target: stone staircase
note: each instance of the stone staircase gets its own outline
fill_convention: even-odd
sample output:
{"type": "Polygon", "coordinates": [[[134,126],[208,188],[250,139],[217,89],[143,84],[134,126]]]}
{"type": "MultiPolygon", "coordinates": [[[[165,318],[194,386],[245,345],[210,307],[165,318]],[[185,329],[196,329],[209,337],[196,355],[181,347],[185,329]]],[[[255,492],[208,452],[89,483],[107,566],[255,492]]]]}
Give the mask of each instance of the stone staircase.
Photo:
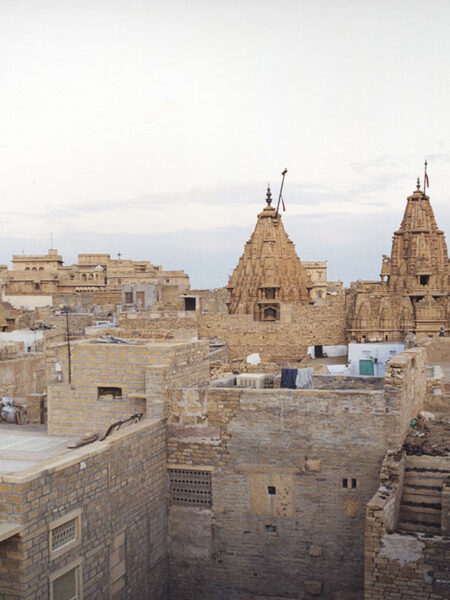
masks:
{"type": "Polygon", "coordinates": [[[441,535],[442,490],[443,484],[450,475],[450,457],[418,456],[408,455],[406,465],[399,517],[398,530],[406,532],[418,532],[441,535]]]}

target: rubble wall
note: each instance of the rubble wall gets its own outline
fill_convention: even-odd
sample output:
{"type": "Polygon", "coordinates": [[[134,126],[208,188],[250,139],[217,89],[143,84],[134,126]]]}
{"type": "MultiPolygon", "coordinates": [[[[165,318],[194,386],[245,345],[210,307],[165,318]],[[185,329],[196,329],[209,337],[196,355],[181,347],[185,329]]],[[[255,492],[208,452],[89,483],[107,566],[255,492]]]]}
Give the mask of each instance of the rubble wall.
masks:
{"type": "MultiPolygon", "coordinates": [[[[366,511],[365,542],[365,591],[364,600],[436,600],[447,600],[450,595],[450,541],[447,530],[442,533],[444,537],[436,535],[430,536],[418,533],[405,534],[395,533],[401,499],[405,466],[405,455],[387,454],[381,473],[381,487],[369,502],[366,511]]],[[[439,469],[440,462],[448,468],[448,459],[441,457],[429,457],[435,468],[439,469]]],[[[443,526],[448,515],[448,504],[443,512],[443,526]]]]}

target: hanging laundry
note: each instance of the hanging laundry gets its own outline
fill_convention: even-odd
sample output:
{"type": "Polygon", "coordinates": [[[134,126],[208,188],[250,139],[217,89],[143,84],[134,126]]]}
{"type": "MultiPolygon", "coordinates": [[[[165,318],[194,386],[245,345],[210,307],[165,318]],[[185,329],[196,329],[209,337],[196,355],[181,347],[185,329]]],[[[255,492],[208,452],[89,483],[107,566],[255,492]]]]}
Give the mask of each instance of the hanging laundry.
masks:
{"type": "Polygon", "coordinates": [[[296,382],[296,388],[301,389],[312,389],[312,384],[313,368],[304,368],[298,369],[297,373],[296,382]]]}
{"type": "Polygon", "coordinates": [[[297,369],[288,369],[282,368],[281,373],[281,380],[280,387],[282,388],[295,389],[296,387],[297,369]]]}

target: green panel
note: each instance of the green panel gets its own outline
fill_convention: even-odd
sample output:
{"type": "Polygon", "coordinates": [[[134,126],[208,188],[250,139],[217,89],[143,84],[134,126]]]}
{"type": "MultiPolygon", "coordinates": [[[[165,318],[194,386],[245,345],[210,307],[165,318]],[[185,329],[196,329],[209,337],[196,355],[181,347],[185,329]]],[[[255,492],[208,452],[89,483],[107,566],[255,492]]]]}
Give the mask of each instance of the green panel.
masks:
{"type": "Polygon", "coordinates": [[[359,363],[359,371],[360,375],[364,375],[373,376],[374,374],[374,363],[370,360],[360,360],[359,363]]]}

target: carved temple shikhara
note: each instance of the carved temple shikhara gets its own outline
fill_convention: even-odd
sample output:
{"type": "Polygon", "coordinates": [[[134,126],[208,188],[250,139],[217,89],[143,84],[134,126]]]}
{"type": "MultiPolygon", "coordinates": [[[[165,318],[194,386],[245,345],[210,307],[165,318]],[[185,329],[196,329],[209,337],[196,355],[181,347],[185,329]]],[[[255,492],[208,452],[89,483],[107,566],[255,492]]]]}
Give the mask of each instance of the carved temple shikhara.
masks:
{"type": "Polygon", "coordinates": [[[267,205],[259,215],[255,229],[245,246],[243,254],[228,283],[229,298],[228,305],[229,314],[252,314],[257,321],[274,321],[280,319],[280,306],[284,303],[309,303],[309,291],[312,286],[311,279],[296,253],[294,244],[289,238],[283,227],[280,213],[270,205],[272,201],[270,188],[268,186],[266,199],[267,205]]]}
{"type": "MultiPolygon", "coordinates": [[[[444,232],[438,228],[428,196],[421,188],[418,180],[417,188],[408,198],[403,220],[393,237],[391,256],[383,255],[381,281],[358,281],[345,291],[341,289],[338,293],[345,293],[348,316],[348,341],[396,341],[404,339],[405,332],[409,331],[421,336],[435,336],[448,331],[450,315],[449,303],[450,283],[449,259],[444,232]]],[[[256,321],[279,321],[285,304],[297,305],[325,301],[326,291],[313,294],[314,283],[311,271],[300,260],[283,226],[279,212],[271,206],[271,193],[268,187],[266,200],[267,205],[258,216],[255,229],[245,246],[243,255],[228,282],[229,299],[227,305],[229,314],[251,314],[256,321]]]]}
{"type": "Polygon", "coordinates": [[[449,327],[449,261],[444,232],[438,228],[428,196],[421,190],[419,180],[416,189],[408,198],[404,216],[399,229],[394,233],[392,245],[391,256],[383,256],[380,282],[357,282],[351,289],[353,297],[350,304],[349,321],[349,339],[360,341],[387,341],[404,339],[405,331],[411,331],[421,336],[436,335],[449,327]]]}

